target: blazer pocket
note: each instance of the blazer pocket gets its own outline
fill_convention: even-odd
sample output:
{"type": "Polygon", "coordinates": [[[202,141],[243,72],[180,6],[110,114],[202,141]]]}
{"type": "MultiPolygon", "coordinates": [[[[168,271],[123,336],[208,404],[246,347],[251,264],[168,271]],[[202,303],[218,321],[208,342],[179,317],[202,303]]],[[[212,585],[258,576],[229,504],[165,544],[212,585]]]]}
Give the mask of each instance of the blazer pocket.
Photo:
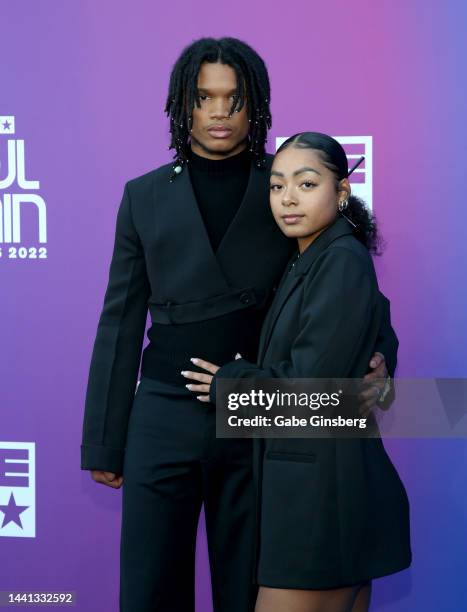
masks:
{"type": "Polygon", "coordinates": [[[266,459],[286,461],[304,462],[315,463],[316,461],[316,454],[293,453],[291,452],[267,451],[265,455],[266,459]]]}

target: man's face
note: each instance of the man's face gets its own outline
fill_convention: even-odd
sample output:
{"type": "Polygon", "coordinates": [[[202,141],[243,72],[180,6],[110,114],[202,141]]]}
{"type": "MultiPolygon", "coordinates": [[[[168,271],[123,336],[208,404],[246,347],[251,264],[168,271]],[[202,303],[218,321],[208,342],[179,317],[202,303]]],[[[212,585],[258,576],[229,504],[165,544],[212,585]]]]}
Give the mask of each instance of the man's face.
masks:
{"type": "Polygon", "coordinates": [[[201,108],[194,106],[192,113],[191,149],[198,155],[212,159],[220,159],[234,155],[243,150],[248,144],[247,139],[250,125],[248,119],[246,103],[240,112],[235,112],[229,117],[229,113],[232,106],[236,89],[236,75],[232,67],[221,63],[210,63],[206,62],[201,65],[198,77],[197,85],[201,103],[201,108]]]}

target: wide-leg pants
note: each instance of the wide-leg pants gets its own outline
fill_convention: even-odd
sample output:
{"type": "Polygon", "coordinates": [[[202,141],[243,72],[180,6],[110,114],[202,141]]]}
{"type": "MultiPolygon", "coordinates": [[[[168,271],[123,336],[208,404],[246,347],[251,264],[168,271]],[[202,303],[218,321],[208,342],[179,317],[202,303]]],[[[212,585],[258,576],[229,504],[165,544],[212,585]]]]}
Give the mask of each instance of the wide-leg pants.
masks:
{"type": "Polygon", "coordinates": [[[143,376],[137,390],[130,417],[123,474],[120,574],[120,612],[193,612],[194,605],[195,546],[200,509],[204,502],[214,612],[252,612],[257,588],[252,582],[255,532],[255,500],[252,476],[252,439],[217,439],[215,433],[215,405],[201,402],[182,384],[178,387],[143,376]]]}

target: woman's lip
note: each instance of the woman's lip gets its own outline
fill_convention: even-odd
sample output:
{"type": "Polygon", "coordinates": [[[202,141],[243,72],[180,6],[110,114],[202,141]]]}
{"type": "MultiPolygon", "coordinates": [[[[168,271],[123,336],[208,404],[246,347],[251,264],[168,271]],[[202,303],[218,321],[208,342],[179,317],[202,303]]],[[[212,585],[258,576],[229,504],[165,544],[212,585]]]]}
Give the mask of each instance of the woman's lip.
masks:
{"type": "Polygon", "coordinates": [[[285,223],[289,223],[289,224],[297,222],[300,219],[305,215],[300,215],[296,214],[298,215],[288,215],[282,216],[282,220],[283,219],[285,223]]]}

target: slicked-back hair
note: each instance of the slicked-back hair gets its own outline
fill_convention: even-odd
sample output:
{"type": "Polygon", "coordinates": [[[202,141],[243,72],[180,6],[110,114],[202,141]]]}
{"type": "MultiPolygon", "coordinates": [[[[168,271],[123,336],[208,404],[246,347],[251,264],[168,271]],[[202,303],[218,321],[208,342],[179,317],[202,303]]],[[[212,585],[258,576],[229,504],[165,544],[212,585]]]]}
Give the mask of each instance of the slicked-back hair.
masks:
{"type": "MultiPolygon", "coordinates": [[[[290,147],[309,149],[315,150],[321,156],[321,161],[335,176],[337,189],[339,181],[349,176],[348,160],[345,151],[340,143],[332,137],[324,133],[308,131],[296,134],[285,140],[277,150],[276,155],[290,147]]],[[[353,232],[357,239],[366,246],[370,253],[381,256],[384,246],[384,241],[378,229],[376,218],[372,212],[361,198],[351,194],[347,199],[348,203],[345,212],[340,212],[353,226],[353,232]]]]}
{"type": "Polygon", "coordinates": [[[195,105],[200,108],[201,104],[197,84],[199,71],[204,62],[214,63],[218,62],[230,66],[235,72],[237,85],[230,113],[239,112],[246,103],[250,126],[249,135],[249,148],[258,167],[265,167],[265,144],[267,140],[267,131],[271,127],[270,100],[270,84],[267,69],[263,60],[249,45],[235,38],[226,37],[221,39],[207,38],[199,39],[184,49],[172,69],[165,109],[166,114],[170,117],[170,129],[171,139],[169,149],[175,149],[173,168],[180,166],[179,173],[188,159],[190,146],[189,140],[192,123],[192,112],[195,105]]]}

